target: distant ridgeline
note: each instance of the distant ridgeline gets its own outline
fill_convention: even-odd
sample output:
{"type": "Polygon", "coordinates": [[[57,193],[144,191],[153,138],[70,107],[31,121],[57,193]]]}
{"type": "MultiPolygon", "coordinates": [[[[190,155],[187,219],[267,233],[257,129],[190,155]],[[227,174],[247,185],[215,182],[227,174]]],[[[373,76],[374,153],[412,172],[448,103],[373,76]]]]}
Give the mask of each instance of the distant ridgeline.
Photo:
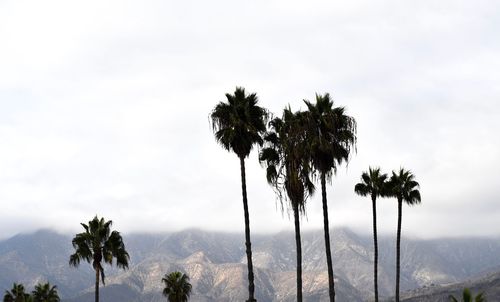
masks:
{"type": "MultiPolygon", "coordinates": [[[[161,235],[124,235],[124,241],[130,256],[129,270],[120,270],[106,265],[106,285],[101,288],[101,295],[105,301],[113,302],[132,301],[167,301],[161,294],[163,286],[161,279],[165,273],[178,270],[186,272],[190,276],[193,292],[190,301],[243,301],[247,295],[246,260],[242,235],[210,232],[195,230],[185,231],[161,235]]],[[[401,296],[411,298],[407,301],[434,301],[451,293],[458,294],[465,286],[470,287],[475,291],[484,291],[488,298],[500,297],[499,291],[494,287],[500,285],[500,257],[500,239],[454,239],[414,240],[405,238],[402,247],[402,291],[414,290],[401,296]],[[415,299],[416,295],[427,295],[435,300],[415,299]],[[441,285],[470,280],[466,283],[445,287],[441,285]]],[[[10,290],[14,282],[21,283],[30,290],[40,281],[48,281],[56,286],[63,301],[92,301],[94,293],[94,272],[90,265],[80,265],[79,270],[68,266],[69,255],[74,252],[71,243],[72,237],[48,231],[40,231],[33,234],[16,236],[0,242],[0,290],[10,290]]],[[[256,271],[256,297],[258,301],[282,301],[295,298],[295,264],[293,232],[283,232],[273,235],[254,235],[252,240],[254,264],[256,271]]],[[[332,239],[337,301],[364,301],[373,296],[373,249],[371,236],[360,236],[347,229],[332,229],[332,239]]],[[[303,232],[304,298],[309,301],[328,297],[328,284],[322,231],[303,232]]],[[[395,244],[393,238],[381,237],[380,242],[379,292],[381,296],[386,298],[393,295],[395,244]]]]}

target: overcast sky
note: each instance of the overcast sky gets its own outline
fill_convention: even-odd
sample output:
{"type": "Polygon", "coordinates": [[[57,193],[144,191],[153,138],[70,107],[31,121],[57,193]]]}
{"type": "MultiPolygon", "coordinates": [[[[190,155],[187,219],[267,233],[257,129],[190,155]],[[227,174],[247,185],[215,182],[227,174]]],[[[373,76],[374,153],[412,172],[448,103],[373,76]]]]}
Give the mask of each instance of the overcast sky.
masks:
{"type": "MultiPolygon", "coordinates": [[[[238,158],[217,146],[207,119],[212,108],[238,85],[258,94],[260,104],[278,115],[288,103],[294,110],[304,109],[303,99],[313,100],[315,93],[330,92],[339,106],[345,106],[358,123],[358,150],[347,168],[341,167],[328,190],[331,226],[347,226],[363,232],[371,232],[371,205],[369,199],[354,195],[352,188],[369,165],[381,166],[386,173],[401,166],[412,170],[421,185],[422,205],[403,208],[403,233],[423,237],[500,234],[500,38],[500,1],[488,1],[317,1],[237,0],[191,1],[40,1],[0,0],[0,238],[41,228],[52,228],[65,232],[80,231],[79,223],[88,221],[96,214],[113,220],[116,228],[124,232],[169,231],[194,227],[202,229],[243,232],[243,221],[238,158]]],[[[276,209],[276,200],[254,151],[247,161],[247,181],[252,231],[261,233],[293,229],[293,222],[276,209]]],[[[381,232],[392,233],[396,230],[396,200],[381,199],[378,207],[381,232]]],[[[304,229],[322,228],[320,194],[308,201],[304,229]]]]}

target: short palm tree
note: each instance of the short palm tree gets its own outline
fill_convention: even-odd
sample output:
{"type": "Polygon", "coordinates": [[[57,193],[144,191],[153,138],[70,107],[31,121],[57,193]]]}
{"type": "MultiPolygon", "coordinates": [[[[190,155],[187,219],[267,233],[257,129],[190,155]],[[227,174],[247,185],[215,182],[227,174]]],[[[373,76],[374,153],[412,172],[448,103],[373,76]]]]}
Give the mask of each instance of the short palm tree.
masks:
{"type": "Polygon", "coordinates": [[[12,288],[10,291],[6,291],[3,300],[3,302],[31,302],[32,298],[29,294],[25,292],[25,287],[21,284],[14,283],[12,288]]]}
{"type": "Polygon", "coordinates": [[[311,160],[315,171],[319,172],[321,181],[324,226],[325,248],[329,281],[329,291],[330,301],[335,301],[334,279],[331,255],[329,228],[327,196],[326,187],[326,179],[331,180],[332,175],[343,162],[348,160],[352,150],[355,148],[356,140],[356,123],[353,118],[345,114],[345,108],[341,107],[334,107],[333,101],[328,93],[322,95],[316,94],[316,103],[314,104],[304,99],[308,109],[306,113],[307,121],[307,139],[310,145],[311,160]]]}
{"type": "Polygon", "coordinates": [[[169,302],[187,302],[190,296],[192,290],[192,286],[189,282],[189,278],[187,275],[177,271],[167,274],[162,278],[162,282],[165,283],[165,287],[163,291],[163,295],[167,298],[169,302]]]}
{"type": "Polygon", "coordinates": [[[118,231],[111,231],[112,220],[106,221],[102,218],[95,217],[87,224],[81,223],[86,232],[76,234],[71,243],[75,249],[75,253],[70,256],[69,265],[77,267],[82,260],[92,264],[95,271],[95,302],[99,302],[99,281],[100,277],[105,285],[105,275],[103,266],[103,262],[113,265],[113,258],[115,258],[117,267],[124,269],[128,268],[129,255],[126,250],[123,242],[122,237],[118,231]]]}
{"type": "Polygon", "coordinates": [[[369,167],[369,172],[363,172],[361,178],[361,182],[355,185],[354,189],[356,194],[363,196],[370,196],[372,201],[373,227],[374,251],[374,288],[375,302],[378,302],[378,251],[377,228],[377,220],[376,201],[377,197],[385,196],[387,184],[386,185],[387,175],[380,172],[380,168],[375,168],[369,167]]]}
{"type": "Polygon", "coordinates": [[[396,263],[396,302],[400,301],[399,293],[400,289],[400,250],[401,234],[402,212],[402,206],[403,202],[411,206],[421,203],[421,196],[419,190],[419,185],[411,171],[401,168],[397,173],[393,171],[388,184],[388,192],[389,196],[396,197],[398,204],[398,224],[397,228],[396,263]]]}
{"type": "MultiPolygon", "coordinates": [[[[471,292],[468,288],[465,288],[463,291],[462,298],[463,298],[462,302],[486,302],[486,300],[482,293],[481,293],[474,297],[471,292]]],[[[449,301],[454,302],[459,302],[459,300],[452,295],[449,296],[449,301]]]]}
{"type": "Polygon", "coordinates": [[[57,289],[56,285],[52,286],[48,282],[44,284],[36,284],[35,289],[32,293],[33,298],[34,302],[59,302],[60,300],[57,290],[57,289]]]}
{"type": "Polygon", "coordinates": [[[262,145],[263,141],[262,136],[266,130],[267,111],[263,108],[257,105],[258,101],[257,95],[254,93],[246,95],[244,88],[237,87],[234,94],[226,94],[227,102],[221,102],[216,105],[210,116],[211,121],[216,140],[223,148],[236,154],[240,161],[240,167],[245,225],[245,240],[248,272],[249,292],[249,297],[248,302],[255,302],[254,291],[255,291],[251,244],[249,215],[246,186],[245,158],[248,157],[254,145],[262,145]]]}
{"type": "Polygon", "coordinates": [[[300,112],[294,113],[288,108],[284,110],[282,118],[274,118],[269,124],[270,130],[265,136],[265,147],[260,151],[259,159],[266,168],[267,181],[275,190],[281,203],[283,209],[284,202],[289,202],[294,217],[297,265],[297,301],[302,302],[302,257],[300,227],[300,215],[305,214],[305,203],[308,197],[313,194],[315,188],[310,177],[311,170],[309,149],[306,139],[305,115],[300,112]]]}

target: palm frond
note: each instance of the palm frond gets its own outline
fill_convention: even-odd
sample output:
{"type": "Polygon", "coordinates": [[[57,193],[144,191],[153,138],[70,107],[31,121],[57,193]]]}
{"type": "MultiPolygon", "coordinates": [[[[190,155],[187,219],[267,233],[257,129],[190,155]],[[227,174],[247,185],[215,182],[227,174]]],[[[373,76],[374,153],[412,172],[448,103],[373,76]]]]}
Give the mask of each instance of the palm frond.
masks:
{"type": "Polygon", "coordinates": [[[162,278],[162,283],[164,283],[165,287],[162,292],[167,299],[172,302],[187,302],[190,296],[192,290],[192,286],[189,282],[189,278],[187,275],[177,271],[176,271],[166,275],[162,278]]]}
{"type": "Polygon", "coordinates": [[[345,107],[334,107],[334,103],[329,94],[325,93],[324,95],[316,94],[316,103],[314,104],[306,100],[304,102],[309,110],[304,113],[303,121],[306,126],[307,139],[309,143],[311,161],[315,170],[319,171],[330,179],[332,175],[336,173],[337,167],[345,162],[348,163],[351,153],[356,150],[356,123],[353,118],[345,114],[345,107]]]}
{"type": "Polygon", "coordinates": [[[361,178],[361,182],[355,185],[355,190],[356,194],[363,196],[371,195],[372,198],[381,197],[385,197],[387,194],[387,174],[382,174],[379,167],[369,167],[368,171],[362,173],[361,178]]]}
{"type": "Polygon", "coordinates": [[[400,201],[407,203],[409,205],[413,205],[421,203],[421,197],[419,189],[419,182],[415,181],[415,177],[411,171],[400,168],[399,171],[393,171],[387,187],[388,195],[396,198],[400,201]]]}
{"type": "Polygon", "coordinates": [[[257,95],[253,93],[246,96],[244,88],[237,87],[233,95],[226,94],[227,103],[223,102],[218,103],[210,115],[211,124],[216,140],[224,149],[234,152],[241,158],[247,157],[255,144],[262,145],[263,141],[262,136],[266,129],[266,124],[268,115],[267,110],[257,105],[258,101],[257,95]]]}
{"type": "Polygon", "coordinates": [[[81,224],[86,232],[76,234],[72,241],[75,252],[70,256],[69,263],[72,266],[78,266],[82,260],[92,264],[93,268],[100,273],[102,282],[105,285],[105,274],[102,262],[112,265],[114,257],[118,267],[124,269],[128,268],[129,255],[126,250],[120,233],[116,231],[111,231],[112,221],[107,221],[103,218],[98,218],[97,215],[87,224],[81,224]]]}
{"type": "Polygon", "coordinates": [[[294,112],[288,107],[283,110],[282,118],[273,118],[269,123],[270,130],[264,136],[264,148],[262,148],[259,155],[259,159],[261,163],[266,169],[266,175],[268,183],[272,186],[283,209],[283,205],[289,204],[291,208],[295,208],[299,209],[301,213],[305,213],[305,201],[314,193],[315,187],[312,180],[313,174],[309,161],[309,153],[310,149],[307,143],[306,137],[305,116],[304,112],[294,112]]]}
{"type": "Polygon", "coordinates": [[[359,183],[355,185],[355,193],[361,196],[367,196],[370,192],[369,187],[362,183],[359,183]]]}

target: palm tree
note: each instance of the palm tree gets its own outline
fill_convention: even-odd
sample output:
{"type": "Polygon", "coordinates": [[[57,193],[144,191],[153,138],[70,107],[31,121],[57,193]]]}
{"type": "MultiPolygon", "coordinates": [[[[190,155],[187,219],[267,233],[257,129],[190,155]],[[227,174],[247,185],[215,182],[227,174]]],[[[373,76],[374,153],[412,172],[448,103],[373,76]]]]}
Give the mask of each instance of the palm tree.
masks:
{"type": "Polygon", "coordinates": [[[167,274],[162,278],[162,282],[165,283],[165,287],[163,291],[163,295],[167,298],[169,302],[187,302],[191,294],[192,286],[189,282],[189,278],[187,275],[177,271],[167,274]]]}
{"type": "Polygon", "coordinates": [[[374,286],[375,302],[378,302],[378,252],[377,229],[377,222],[376,201],[377,197],[385,196],[387,184],[386,185],[387,175],[380,172],[380,168],[375,168],[369,167],[369,172],[363,172],[361,178],[361,182],[355,185],[354,189],[357,194],[363,196],[370,195],[372,202],[373,226],[374,252],[374,286]]]}
{"type": "MultiPolygon", "coordinates": [[[[463,290],[462,299],[463,297],[463,302],[486,302],[486,300],[483,295],[483,293],[481,293],[474,297],[473,296],[471,292],[468,288],[466,288],[463,290]]],[[[454,302],[459,302],[459,300],[452,295],[449,296],[449,301],[454,302]]]]}
{"type": "Polygon", "coordinates": [[[216,105],[210,116],[211,121],[216,140],[223,148],[236,154],[240,161],[240,166],[243,204],[245,224],[245,240],[248,270],[249,292],[249,297],[248,302],[255,302],[254,293],[255,289],[250,234],[250,226],[246,186],[245,165],[245,158],[248,157],[254,145],[257,144],[262,145],[263,141],[262,136],[266,130],[267,111],[263,108],[257,105],[258,101],[257,95],[254,93],[246,96],[244,88],[237,87],[233,95],[226,93],[227,102],[221,102],[216,105]]]}
{"type": "Polygon", "coordinates": [[[59,302],[60,300],[58,294],[56,285],[52,286],[48,282],[44,284],[36,284],[35,289],[32,293],[33,298],[34,302],[59,302]]]}
{"type": "Polygon", "coordinates": [[[3,300],[3,302],[31,302],[32,300],[31,296],[27,293],[25,293],[25,289],[23,285],[15,283],[14,282],[13,287],[10,291],[6,291],[3,300]]]}
{"type": "Polygon", "coordinates": [[[346,115],[344,107],[333,107],[334,103],[331,99],[329,93],[322,95],[316,94],[316,104],[313,104],[306,100],[304,101],[308,108],[306,114],[308,122],[307,137],[311,150],[311,160],[315,171],[319,172],[321,180],[322,198],[324,225],[324,236],[329,282],[329,291],[330,301],[335,301],[334,279],[331,255],[329,230],[328,211],[326,187],[326,179],[331,180],[332,175],[332,171],[335,172],[337,167],[345,161],[347,161],[352,150],[356,143],[356,121],[351,117],[346,115]]]}
{"type": "Polygon", "coordinates": [[[95,271],[95,302],[99,302],[99,281],[100,277],[105,285],[105,278],[104,269],[102,265],[102,261],[111,265],[113,264],[113,258],[116,258],[116,263],[117,267],[124,269],[128,268],[129,255],[126,250],[121,236],[119,232],[110,230],[113,221],[106,221],[95,216],[88,224],[81,223],[86,232],[76,234],[71,243],[75,249],[75,253],[70,256],[69,265],[77,267],[82,260],[92,264],[95,271]]]}
{"type": "Polygon", "coordinates": [[[421,202],[421,198],[419,190],[419,183],[415,181],[415,178],[411,171],[401,168],[397,173],[393,171],[388,186],[388,192],[390,196],[397,198],[398,204],[398,217],[397,238],[396,253],[397,251],[396,260],[396,302],[399,302],[400,274],[400,249],[401,233],[402,211],[402,203],[404,202],[410,206],[418,204],[421,202]]]}
{"type": "Polygon", "coordinates": [[[260,153],[259,159],[266,168],[267,181],[274,189],[281,203],[282,209],[285,202],[289,202],[293,212],[294,217],[297,265],[297,301],[302,302],[302,252],[301,247],[300,224],[299,216],[305,213],[305,203],[308,196],[312,195],[315,188],[310,177],[311,167],[310,169],[309,150],[306,139],[305,116],[302,112],[293,113],[290,108],[284,110],[282,118],[274,118],[269,124],[271,130],[264,136],[265,146],[260,153]]]}

